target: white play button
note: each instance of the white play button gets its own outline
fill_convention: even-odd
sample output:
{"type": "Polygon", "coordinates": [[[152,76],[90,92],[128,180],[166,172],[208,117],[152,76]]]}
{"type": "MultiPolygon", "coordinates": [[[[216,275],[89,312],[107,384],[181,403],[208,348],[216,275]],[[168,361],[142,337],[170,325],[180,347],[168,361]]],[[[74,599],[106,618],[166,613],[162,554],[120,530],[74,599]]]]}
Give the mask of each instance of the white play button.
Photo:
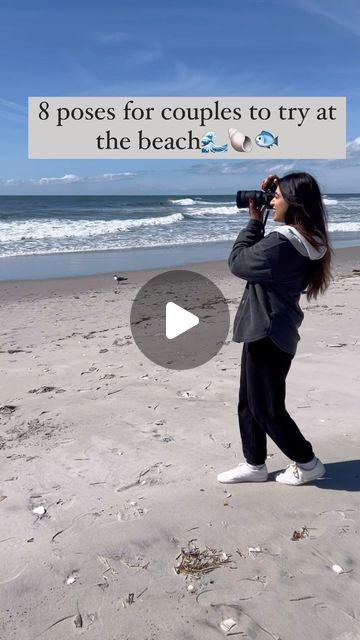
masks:
{"type": "Polygon", "coordinates": [[[133,302],[130,316],[131,330],[135,343],[145,357],[155,364],[165,368],[179,371],[191,369],[203,365],[216,355],[223,346],[228,335],[230,318],[227,302],[221,290],[210,280],[199,273],[180,269],[175,269],[158,274],[142,285],[133,302]]]}
{"type": "Polygon", "coordinates": [[[169,340],[173,339],[189,330],[199,324],[199,317],[187,311],[180,306],[172,302],[168,302],[166,305],[166,336],[169,340]]]}

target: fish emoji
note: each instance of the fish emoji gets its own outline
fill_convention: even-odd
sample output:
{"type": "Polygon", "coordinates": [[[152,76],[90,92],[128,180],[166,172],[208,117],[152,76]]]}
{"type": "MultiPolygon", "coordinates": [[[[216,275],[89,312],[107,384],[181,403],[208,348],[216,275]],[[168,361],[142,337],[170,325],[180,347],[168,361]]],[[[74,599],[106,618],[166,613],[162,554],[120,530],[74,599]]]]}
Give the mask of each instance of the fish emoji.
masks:
{"type": "Polygon", "coordinates": [[[202,145],[201,149],[202,153],[207,153],[224,152],[228,150],[228,146],[227,143],[220,145],[215,145],[214,140],[216,136],[216,132],[209,132],[205,134],[201,140],[201,145],[202,145]]]}
{"type": "Polygon", "coordinates": [[[262,130],[260,134],[256,136],[255,141],[258,146],[271,149],[270,148],[274,145],[278,146],[278,137],[274,137],[270,132],[262,130]]]}

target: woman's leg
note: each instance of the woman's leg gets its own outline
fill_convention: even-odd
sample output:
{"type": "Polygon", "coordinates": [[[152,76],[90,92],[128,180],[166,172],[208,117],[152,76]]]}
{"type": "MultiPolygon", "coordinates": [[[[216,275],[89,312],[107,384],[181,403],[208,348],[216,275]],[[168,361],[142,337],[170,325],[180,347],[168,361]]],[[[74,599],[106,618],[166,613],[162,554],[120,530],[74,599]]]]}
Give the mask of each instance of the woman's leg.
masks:
{"type": "Polygon", "coordinates": [[[247,353],[248,345],[244,342],[242,354],[239,398],[238,409],[240,426],[240,430],[244,454],[246,462],[239,464],[235,467],[217,475],[217,480],[222,483],[253,482],[265,482],[268,478],[268,473],[265,462],[266,456],[266,433],[256,422],[251,413],[248,405],[247,394],[247,353]]]}
{"type": "Polygon", "coordinates": [[[247,355],[249,344],[244,342],[243,346],[241,362],[240,383],[238,409],[239,426],[242,443],[243,452],[245,459],[249,464],[256,465],[260,465],[265,463],[267,455],[266,446],[266,433],[253,416],[250,410],[248,400],[247,369],[247,355]]]}
{"type": "MultiPolygon", "coordinates": [[[[285,382],[293,357],[280,349],[268,337],[248,344],[246,355],[246,382],[248,406],[254,422],[245,419],[246,413],[239,413],[240,418],[244,415],[245,424],[242,428],[246,434],[250,431],[250,425],[259,425],[272,439],[287,457],[299,463],[306,463],[313,459],[314,455],[311,443],[306,440],[295,423],[286,410],[285,404],[286,386],[285,382]]],[[[246,442],[251,444],[251,438],[248,434],[246,442]]],[[[258,443],[257,437],[253,436],[254,441],[258,443]]]]}

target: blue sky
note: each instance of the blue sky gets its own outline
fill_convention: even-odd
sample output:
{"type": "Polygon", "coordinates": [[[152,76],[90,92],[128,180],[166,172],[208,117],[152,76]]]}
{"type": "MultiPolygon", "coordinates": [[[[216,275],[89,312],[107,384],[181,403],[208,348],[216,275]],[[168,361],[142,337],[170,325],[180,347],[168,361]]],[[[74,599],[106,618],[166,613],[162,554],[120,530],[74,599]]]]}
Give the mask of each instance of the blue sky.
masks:
{"type": "Polygon", "coordinates": [[[134,0],[130,3],[120,0],[64,0],[58,3],[40,0],[34,3],[23,0],[2,0],[0,11],[0,64],[1,76],[0,107],[0,194],[183,194],[232,193],[239,188],[254,188],[267,172],[283,173],[292,169],[311,171],[326,193],[360,191],[360,6],[359,0],[206,0],[182,0],[181,5],[161,0],[134,0]],[[229,161],[217,160],[207,164],[190,160],[98,160],[85,161],[27,160],[27,97],[47,96],[347,96],[347,159],[336,161],[229,161]]]}

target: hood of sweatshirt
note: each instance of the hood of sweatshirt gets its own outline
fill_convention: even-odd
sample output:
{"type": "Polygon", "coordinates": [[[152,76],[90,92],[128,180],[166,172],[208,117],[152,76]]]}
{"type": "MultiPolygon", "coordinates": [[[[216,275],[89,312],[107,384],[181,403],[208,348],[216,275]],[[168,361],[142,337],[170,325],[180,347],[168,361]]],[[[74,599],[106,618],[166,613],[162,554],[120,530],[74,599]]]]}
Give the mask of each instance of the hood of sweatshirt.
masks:
{"type": "MultiPolygon", "coordinates": [[[[317,249],[311,245],[308,241],[295,227],[288,225],[282,225],[277,227],[273,230],[287,237],[288,239],[299,252],[306,257],[310,258],[310,260],[317,260],[322,258],[326,253],[327,249],[325,245],[323,245],[317,249]]],[[[320,236],[316,236],[316,239],[321,240],[320,236]]]]}

